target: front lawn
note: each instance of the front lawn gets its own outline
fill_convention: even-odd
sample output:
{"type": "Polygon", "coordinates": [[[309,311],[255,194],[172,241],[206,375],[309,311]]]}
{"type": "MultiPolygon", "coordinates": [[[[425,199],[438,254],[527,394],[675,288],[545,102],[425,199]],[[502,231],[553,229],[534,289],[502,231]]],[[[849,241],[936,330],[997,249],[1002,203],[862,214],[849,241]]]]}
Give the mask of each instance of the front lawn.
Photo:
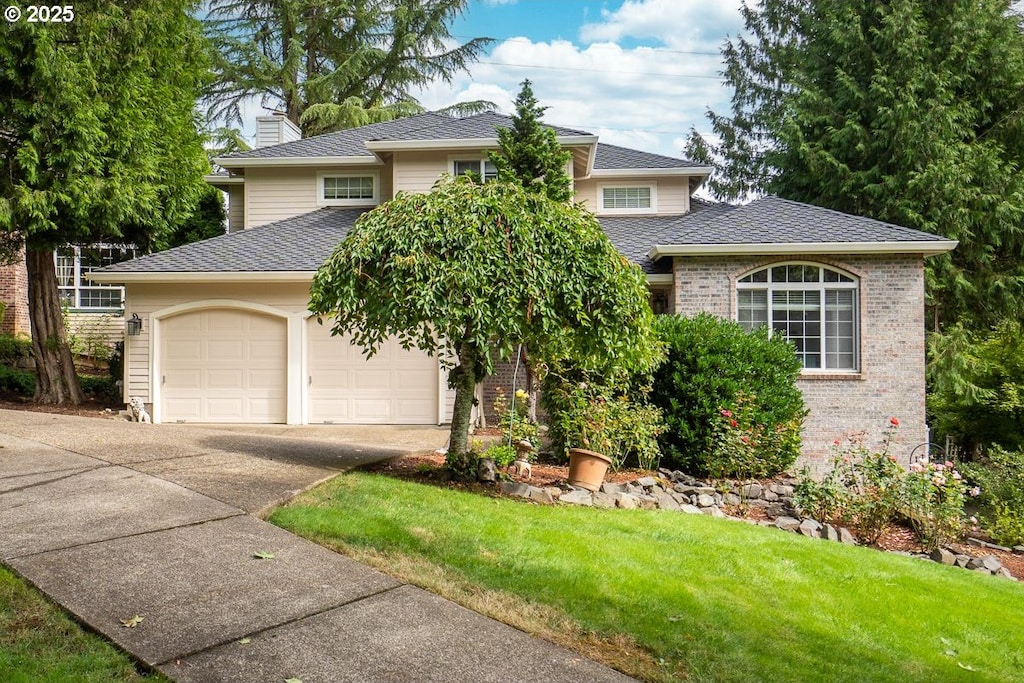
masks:
{"type": "Polygon", "coordinates": [[[160,675],[144,676],[137,671],[131,659],[101,637],[85,631],[57,606],[7,570],[0,566],[0,675],[4,683],[65,683],[166,681],[160,675]]]}
{"type": "MultiPolygon", "coordinates": [[[[533,505],[411,483],[368,473],[350,473],[318,487],[275,512],[269,521],[480,610],[594,655],[595,649],[620,669],[651,680],[736,681],[1024,681],[1024,584],[867,549],[812,540],[735,521],[670,512],[611,510],[533,505]]],[[[501,657],[502,643],[494,643],[494,655],[501,657]]]]}

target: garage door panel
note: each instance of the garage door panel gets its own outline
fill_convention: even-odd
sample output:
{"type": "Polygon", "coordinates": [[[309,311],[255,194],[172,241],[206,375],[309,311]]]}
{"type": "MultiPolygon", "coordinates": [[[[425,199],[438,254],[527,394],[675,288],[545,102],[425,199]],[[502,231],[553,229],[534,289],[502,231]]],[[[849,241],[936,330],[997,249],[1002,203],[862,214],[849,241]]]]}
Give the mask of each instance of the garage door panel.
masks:
{"type": "Polygon", "coordinates": [[[220,309],[211,309],[178,315],[163,322],[161,343],[163,420],[169,421],[226,422],[285,422],[287,412],[286,325],[283,319],[258,313],[220,309]]]}
{"type": "Polygon", "coordinates": [[[307,326],[309,375],[307,419],[311,422],[386,424],[435,424],[438,412],[438,362],[419,350],[404,351],[396,339],[388,340],[374,357],[366,358],[359,346],[350,344],[348,337],[330,337],[329,328],[319,326],[312,319],[307,326]]]}

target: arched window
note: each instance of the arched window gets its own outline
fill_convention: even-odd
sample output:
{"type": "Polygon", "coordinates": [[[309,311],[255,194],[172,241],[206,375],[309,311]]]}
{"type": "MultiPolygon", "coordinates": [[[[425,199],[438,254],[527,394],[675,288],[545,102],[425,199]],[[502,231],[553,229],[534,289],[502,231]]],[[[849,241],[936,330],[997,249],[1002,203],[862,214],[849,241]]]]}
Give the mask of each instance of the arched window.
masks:
{"type": "Polygon", "coordinates": [[[737,281],[737,321],[749,331],[767,325],[773,334],[782,334],[794,344],[805,369],[816,370],[855,371],[859,369],[858,308],[858,283],[855,278],[838,270],[814,264],[792,263],[774,265],[753,271],[737,281]]]}

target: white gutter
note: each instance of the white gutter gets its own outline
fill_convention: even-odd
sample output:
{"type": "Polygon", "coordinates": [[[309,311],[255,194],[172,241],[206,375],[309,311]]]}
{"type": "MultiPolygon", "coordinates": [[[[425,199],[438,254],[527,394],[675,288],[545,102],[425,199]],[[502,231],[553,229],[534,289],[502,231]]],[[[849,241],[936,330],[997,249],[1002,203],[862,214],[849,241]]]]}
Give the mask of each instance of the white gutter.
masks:
{"type": "Polygon", "coordinates": [[[713,169],[709,167],[674,167],[672,168],[641,168],[619,169],[593,169],[590,173],[590,177],[595,178],[638,177],[659,176],[705,176],[710,175],[713,169]]]}
{"type": "Polygon", "coordinates": [[[244,184],[245,180],[244,176],[228,176],[217,174],[211,174],[203,176],[203,178],[208,184],[216,186],[221,185],[233,185],[244,184]]]}
{"type": "Polygon", "coordinates": [[[337,165],[365,165],[380,166],[383,164],[376,156],[325,156],[303,157],[249,157],[237,158],[229,157],[215,158],[212,162],[224,168],[237,168],[271,166],[314,166],[337,165]]]}
{"type": "Polygon", "coordinates": [[[699,244],[673,245],[655,245],[647,254],[652,261],[665,256],[728,255],[839,254],[919,254],[930,256],[948,252],[957,247],[958,240],[934,240],[928,241],[869,242],[786,243],[699,244]]]}
{"type": "Polygon", "coordinates": [[[117,284],[141,282],[172,282],[176,283],[201,282],[311,282],[315,271],[244,271],[222,272],[197,271],[185,272],[148,272],[136,271],[114,272],[94,272],[85,275],[91,281],[104,284],[117,284]]]}
{"type": "Polygon", "coordinates": [[[662,274],[647,274],[647,280],[649,285],[673,285],[674,277],[672,273],[664,273],[662,274]]]}

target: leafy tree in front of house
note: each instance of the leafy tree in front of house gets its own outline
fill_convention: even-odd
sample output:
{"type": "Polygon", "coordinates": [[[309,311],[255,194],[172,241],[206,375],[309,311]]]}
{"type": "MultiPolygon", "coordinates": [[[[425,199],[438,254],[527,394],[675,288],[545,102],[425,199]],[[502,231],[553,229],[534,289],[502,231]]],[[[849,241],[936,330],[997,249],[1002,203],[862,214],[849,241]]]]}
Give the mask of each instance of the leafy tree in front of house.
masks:
{"type": "Polygon", "coordinates": [[[566,202],[553,201],[541,193],[528,193],[520,184],[497,181],[481,184],[466,177],[441,179],[428,194],[399,193],[395,199],[365,214],[316,275],[311,290],[310,311],[327,318],[334,334],[348,334],[371,355],[391,336],[397,336],[405,348],[418,348],[451,360],[450,382],[456,393],[448,462],[454,471],[466,471],[474,388],[493,370],[493,357],[508,359],[520,342],[551,360],[571,358],[578,367],[597,370],[618,367],[642,369],[653,364],[657,342],[651,331],[652,318],[644,273],[615,250],[590,212],[566,202]]]}
{"type": "Polygon", "coordinates": [[[225,234],[225,226],[226,216],[223,193],[212,186],[207,186],[195,204],[191,213],[179,223],[171,227],[170,231],[158,240],[156,250],[160,250],[180,246],[225,234]]]}
{"type": "Polygon", "coordinates": [[[744,36],[727,42],[723,49],[725,82],[734,90],[729,114],[709,113],[716,144],[693,137],[687,152],[697,158],[709,150],[719,163],[709,186],[719,198],[734,199],[762,192],[943,235],[961,241],[955,252],[928,259],[928,296],[934,327],[962,319],[973,329],[986,329],[1004,318],[1024,319],[1024,28],[1019,8],[1008,0],[766,0],[742,6],[744,36]]]}
{"type": "Polygon", "coordinates": [[[146,3],[99,0],[77,10],[73,21],[61,23],[17,22],[5,25],[0,43],[0,158],[5,167],[0,175],[0,228],[6,248],[25,246],[29,284],[29,304],[37,378],[35,399],[47,403],[79,403],[83,399],[63,325],[53,252],[64,245],[104,241],[135,244],[144,249],[191,211],[203,185],[202,176],[208,169],[193,108],[207,74],[206,46],[198,23],[191,15],[195,3],[176,0],[152,0],[146,3]]]}
{"type": "MultiPolygon", "coordinates": [[[[459,45],[450,33],[450,23],[466,9],[467,0],[353,0],[342,3],[326,3],[319,0],[212,0],[206,17],[207,31],[215,50],[215,79],[207,93],[211,118],[240,124],[242,104],[257,98],[264,107],[278,108],[307,135],[354,127],[423,112],[411,92],[439,79],[447,82],[481,56],[491,39],[477,37],[459,45]]],[[[494,106],[490,102],[474,102],[456,108],[460,113],[475,113],[494,106]]]]}

